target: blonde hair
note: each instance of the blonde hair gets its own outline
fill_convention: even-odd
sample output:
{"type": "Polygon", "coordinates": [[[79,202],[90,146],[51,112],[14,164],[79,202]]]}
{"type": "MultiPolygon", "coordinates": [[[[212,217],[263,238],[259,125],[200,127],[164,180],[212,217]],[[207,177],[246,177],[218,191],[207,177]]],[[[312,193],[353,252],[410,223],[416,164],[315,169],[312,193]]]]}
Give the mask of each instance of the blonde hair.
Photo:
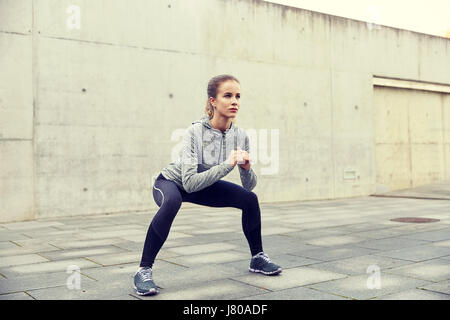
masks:
{"type": "MultiPolygon", "coordinates": [[[[212,119],[214,115],[214,109],[209,100],[210,97],[216,98],[217,96],[218,89],[221,84],[226,81],[231,80],[235,81],[240,84],[240,83],[234,76],[226,74],[222,74],[224,75],[219,75],[214,77],[209,80],[207,90],[207,96],[208,96],[205,108],[205,114],[208,115],[209,119],[212,119]]],[[[234,119],[231,121],[234,123],[234,119]]]]}

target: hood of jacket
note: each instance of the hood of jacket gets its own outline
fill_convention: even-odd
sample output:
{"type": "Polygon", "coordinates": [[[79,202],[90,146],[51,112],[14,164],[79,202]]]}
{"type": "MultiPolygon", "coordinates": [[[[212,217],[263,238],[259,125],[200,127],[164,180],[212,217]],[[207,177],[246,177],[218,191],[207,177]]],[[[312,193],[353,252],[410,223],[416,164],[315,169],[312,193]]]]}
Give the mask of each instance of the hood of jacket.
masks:
{"type": "Polygon", "coordinates": [[[198,123],[202,123],[204,127],[205,127],[214,131],[227,134],[228,132],[236,130],[235,129],[235,125],[231,121],[230,127],[223,132],[220,130],[216,129],[212,127],[208,115],[204,115],[204,116],[197,120],[191,123],[193,124],[198,123]]]}

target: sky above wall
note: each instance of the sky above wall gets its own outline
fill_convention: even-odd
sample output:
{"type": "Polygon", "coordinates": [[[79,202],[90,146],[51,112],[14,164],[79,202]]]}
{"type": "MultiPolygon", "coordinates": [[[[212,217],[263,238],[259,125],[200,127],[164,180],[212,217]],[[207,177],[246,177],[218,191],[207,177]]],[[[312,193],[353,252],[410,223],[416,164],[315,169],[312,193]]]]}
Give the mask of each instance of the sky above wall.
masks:
{"type": "Polygon", "coordinates": [[[369,22],[369,23],[382,25],[450,38],[450,0],[265,0],[263,1],[286,5],[338,16],[369,22]]]}

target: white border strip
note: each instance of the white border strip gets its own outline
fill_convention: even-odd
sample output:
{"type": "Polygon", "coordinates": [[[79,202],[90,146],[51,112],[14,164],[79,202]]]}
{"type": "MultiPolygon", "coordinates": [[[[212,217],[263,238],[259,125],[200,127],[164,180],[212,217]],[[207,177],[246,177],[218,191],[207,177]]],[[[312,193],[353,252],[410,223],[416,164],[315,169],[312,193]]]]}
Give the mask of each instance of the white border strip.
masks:
{"type": "Polygon", "coordinates": [[[380,86],[400,88],[408,89],[421,90],[439,92],[446,93],[450,93],[450,85],[442,84],[437,84],[417,81],[405,80],[387,78],[383,77],[373,76],[373,86],[380,86]]]}

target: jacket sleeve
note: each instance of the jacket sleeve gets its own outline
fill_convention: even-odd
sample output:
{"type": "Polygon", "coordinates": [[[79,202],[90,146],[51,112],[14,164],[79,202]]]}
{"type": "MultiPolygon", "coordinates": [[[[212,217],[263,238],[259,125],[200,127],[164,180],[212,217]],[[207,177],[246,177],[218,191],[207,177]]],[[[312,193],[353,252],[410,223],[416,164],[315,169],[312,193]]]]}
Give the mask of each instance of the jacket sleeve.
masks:
{"type": "MultiPolygon", "coordinates": [[[[257,182],[257,177],[252,168],[251,167],[248,171],[242,168],[238,165],[238,169],[239,168],[242,185],[245,189],[250,191],[256,186],[257,182]]],[[[250,153],[249,140],[248,136],[245,133],[245,139],[244,150],[250,153]]]]}
{"type": "Polygon", "coordinates": [[[195,192],[203,189],[218,181],[232,171],[234,167],[226,162],[220,164],[212,167],[204,172],[198,173],[199,152],[201,152],[202,140],[201,129],[197,132],[193,126],[191,126],[184,137],[183,148],[181,160],[181,171],[183,187],[187,193],[195,192]]]}

